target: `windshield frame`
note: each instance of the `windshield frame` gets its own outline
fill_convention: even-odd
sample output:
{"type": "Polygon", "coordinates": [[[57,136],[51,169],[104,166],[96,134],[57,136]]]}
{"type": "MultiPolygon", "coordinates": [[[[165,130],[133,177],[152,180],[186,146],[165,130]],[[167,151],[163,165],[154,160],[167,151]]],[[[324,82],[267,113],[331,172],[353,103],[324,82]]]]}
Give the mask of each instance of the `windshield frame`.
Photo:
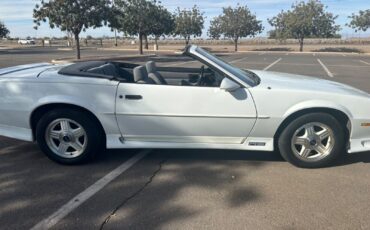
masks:
{"type": "Polygon", "coordinates": [[[260,78],[255,74],[249,70],[247,72],[244,70],[234,66],[228,63],[224,60],[203,49],[200,47],[194,45],[190,45],[190,46],[186,48],[184,54],[188,54],[187,55],[197,59],[200,61],[204,61],[213,66],[230,78],[242,85],[246,87],[252,87],[257,86],[260,82],[260,78]]]}

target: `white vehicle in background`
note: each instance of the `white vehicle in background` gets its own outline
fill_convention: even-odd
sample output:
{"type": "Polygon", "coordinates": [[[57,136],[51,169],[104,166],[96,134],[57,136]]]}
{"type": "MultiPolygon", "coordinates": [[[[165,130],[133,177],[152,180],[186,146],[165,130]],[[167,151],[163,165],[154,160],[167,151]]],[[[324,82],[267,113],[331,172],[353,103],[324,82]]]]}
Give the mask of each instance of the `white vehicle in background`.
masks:
{"type": "Polygon", "coordinates": [[[20,39],[19,41],[18,39],[18,44],[23,45],[33,45],[37,43],[32,39],[20,39]]]}
{"type": "Polygon", "coordinates": [[[298,75],[252,70],[243,70],[231,65],[197,46],[188,46],[183,54],[198,62],[201,67],[195,68],[169,66],[157,68],[153,61],[141,65],[137,63],[106,61],[92,61],[61,65],[42,63],[0,69],[0,135],[27,141],[37,141],[42,151],[52,160],[66,164],[75,164],[83,162],[102,152],[102,148],[114,149],[137,148],[152,148],[231,149],[261,151],[272,151],[277,148],[285,159],[296,166],[309,168],[322,167],[332,163],[346,152],[351,153],[370,150],[370,98],[369,94],[349,86],[335,82],[298,75]]]}

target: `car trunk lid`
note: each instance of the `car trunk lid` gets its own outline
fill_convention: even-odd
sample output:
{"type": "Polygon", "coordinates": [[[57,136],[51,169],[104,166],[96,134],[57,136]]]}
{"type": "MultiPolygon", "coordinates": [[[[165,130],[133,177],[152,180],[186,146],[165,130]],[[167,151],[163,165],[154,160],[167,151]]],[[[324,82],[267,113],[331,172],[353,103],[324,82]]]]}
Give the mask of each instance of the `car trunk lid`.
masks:
{"type": "Polygon", "coordinates": [[[31,64],[21,65],[10,67],[0,69],[0,77],[4,75],[10,74],[22,71],[29,70],[37,68],[46,67],[52,66],[52,64],[48,63],[37,63],[35,64],[31,64]]]}

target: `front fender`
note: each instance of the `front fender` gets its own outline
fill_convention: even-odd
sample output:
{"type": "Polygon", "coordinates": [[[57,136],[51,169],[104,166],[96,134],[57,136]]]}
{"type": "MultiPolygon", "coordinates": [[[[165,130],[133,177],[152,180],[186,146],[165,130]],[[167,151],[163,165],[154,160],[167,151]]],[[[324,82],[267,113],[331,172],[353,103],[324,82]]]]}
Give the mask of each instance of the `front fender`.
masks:
{"type": "Polygon", "coordinates": [[[316,109],[321,108],[330,109],[334,109],[342,112],[346,114],[349,119],[353,119],[353,115],[350,111],[349,109],[342,105],[331,101],[323,100],[310,100],[308,101],[304,101],[299,103],[292,106],[287,110],[283,116],[284,119],[297,112],[307,109],[316,109]]]}

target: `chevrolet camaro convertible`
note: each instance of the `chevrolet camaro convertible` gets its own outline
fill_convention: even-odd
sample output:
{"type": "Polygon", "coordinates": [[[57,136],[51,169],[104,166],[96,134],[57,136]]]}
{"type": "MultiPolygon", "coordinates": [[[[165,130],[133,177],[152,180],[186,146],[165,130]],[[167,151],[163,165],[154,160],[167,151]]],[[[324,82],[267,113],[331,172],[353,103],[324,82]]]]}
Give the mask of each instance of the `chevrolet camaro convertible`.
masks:
{"type": "Polygon", "coordinates": [[[253,70],[243,70],[233,66],[197,46],[188,46],[182,54],[202,64],[200,68],[176,67],[172,65],[165,67],[157,67],[153,61],[139,65],[132,63],[101,61],[80,62],[72,64],[55,65],[43,63],[0,69],[0,135],[27,141],[37,141],[42,151],[52,160],[65,164],[77,164],[91,159],[106,148],[111,149],[124,148],[157,148],[230,149],[260,151],[272,151],[277,148],[285,159],[296,166],[311,168],[327,166],[344,154],[370,150],[370,94],[340,83],[303,76],[253,70]]]}

